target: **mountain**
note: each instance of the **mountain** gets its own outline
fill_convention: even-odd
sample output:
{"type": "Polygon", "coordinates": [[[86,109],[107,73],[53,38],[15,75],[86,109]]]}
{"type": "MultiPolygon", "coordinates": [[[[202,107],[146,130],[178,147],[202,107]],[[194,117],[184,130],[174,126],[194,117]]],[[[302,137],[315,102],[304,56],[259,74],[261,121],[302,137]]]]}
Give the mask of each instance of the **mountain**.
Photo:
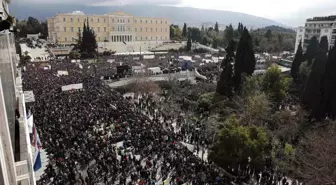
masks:
{"type": "Polygon", "coordinates": [[[260,29],[260,31],[264,31],[266,32],[267,30],[271,30],[273,32],[289,33],[296,33],[294,29],[286,28],[278,26],[272,25],[273,26],[268,26],[260,29]]]}
{"type": "Polygon", "coordinates": [[[148,5],[144,6],[138,5],[116,6],[88,6],[84,5],[54,4],[43,4],[21,3],[14,1],[9,7],[11,14],[20,19],[25,19],[30,16],[34,17],[41,20],[45,20],[46,18],[55,16],[56,13],[67,13],[78,10],[82,11],[86,14],[104,14],[118,11],[122,11],[136,16],[151,17],[166,17],[171,19],[174,24],[182,25],[185,21],[188,25],[199,26],[206,22],[210,22],[214,24],[217,22],[223,25],[227,25],[231,23],[234,25],[238,25],[239,21],[249,28],[260,28],[271,25],[275,25],[284,26],[284,25],[275,21],[268,19],[242,13],[228,11],[212,10],[200,9],[185,7],[156,6],[148,5]]]}

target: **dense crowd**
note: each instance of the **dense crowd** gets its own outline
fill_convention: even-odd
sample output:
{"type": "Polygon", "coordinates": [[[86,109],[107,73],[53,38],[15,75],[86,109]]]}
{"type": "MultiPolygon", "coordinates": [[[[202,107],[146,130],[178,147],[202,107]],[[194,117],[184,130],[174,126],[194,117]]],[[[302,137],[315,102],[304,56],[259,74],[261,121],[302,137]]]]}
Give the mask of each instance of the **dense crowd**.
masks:
{"type": "Polygon", "coordinates": [[[190,183],[195,184],[226,184],[227,180],[223,176],[218,168],[201,160],[180,143],[183,137],[175,132],[171,124],[165,124],[163,120],[172,122],[173,118],[164,118],[163,110],[158,110],[153,99],[145,96],[139,99],[129,99],[124,97],[103,84],[98,73],[100,69],[89,68],[89,64],[79,67],[78,64],[62,62],[50,62],[51,69],[45,70],[38,64],[30,64],[23,73],[24,85],[24,90],[33,90],[36,99],[35,103],[29,103],[27,107],[34,115],[34,121],[36,125],[43,145],[49,156],[49,162],[44,174],[37,184],[95,184],[99,183],[106,184],[153,184],[162,182],[174,184],[190,183]],[[61,91],[61,86],[83,82],[83,89],[75,92],[61,91]],[[57,75],[57,70],[67,70],[69,75],[61,76],[57,75]]]}
{"type": "MultiPolygon", "coordinates": [[[[115,65],[107,62],[90,64],[85,62],[75,63],[60,61],[55,61],[48,64],[46,69],[44,64],[28,64],[23,72],[23,87],[25,91],[30,90],[34,92],[36,101],[27,105],[27,110],[34,114],[34,120],[44,148],[47,152],[49,161],[43,175],[37,184],[60,184],[64,185],[101,184],[125,184],[129,185],[138,184],[171,184],[175,185],[182,184],[191,184],[195,185],[208,184],[232,184],[254,179],[262,184],[288,184],[286,178],[276,176],[274,171],[255,172],[251,169],[233,169],[229,172],[237,177],[233,178],[227,172],[203,158],[206,149],[210,146],[212,141],[204,133],[205,127],[199,120],[192,124],[187,123],[182,114],[173,116],[168,115],[160,102],[170,100],[163,97],[157,98],[147,95],[132,97],[125,97],[107,86],[101,81],[101,76],[115,73],[115,65]],[[62,91],[61,86],[72,84],[83,83],[83,89],[74,91],[62,91]],[[185,143],[193,144],[196,152],[194,153],[185,147],[185,143]],[[68,71],[68,75],[57,75],[58,70],[68,71]]],[[[209,74],[212,68],[203,69],[209,74]]]]}

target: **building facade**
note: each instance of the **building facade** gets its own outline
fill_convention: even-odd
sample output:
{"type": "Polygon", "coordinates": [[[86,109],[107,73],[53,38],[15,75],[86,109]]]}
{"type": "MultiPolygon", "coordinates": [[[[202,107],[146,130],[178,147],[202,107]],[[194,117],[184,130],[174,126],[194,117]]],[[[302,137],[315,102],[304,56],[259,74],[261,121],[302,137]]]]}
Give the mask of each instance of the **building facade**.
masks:
{"type": "Polygon", "coordinates": [[[312,37],[316,36],[319,41],[323,36],[327,36],[328,40],[329,46],[333,46],[335,42],[336,34],[336,16],[328,16],[326,17],[316,17],[307,19],[304,26],[298,28],[297,31],[295,49],[295,53],[297,49],[300,41],[302,42],[303,50],[305,51],[307,47],[307,45],[309,41],[312,37]]]}
{"type": "Polygon", "coordinates": [[[49,41],[54,43],[67,44],[75,43],[76,39],[78,38],[78,34],[83,28],[84,21],[88,19],[89,25],[95,32],[97,42],[108,42],[117,43],[141,41],[168,41],[170,38],[170,34],[169,30],[171,22],[169,19],[163,18],[153,18],[137,17],[123,12],[119,12],[103,15],[86,15],[81,12],[76,11],[68,14],[58,14],[54,17],[48,19],[49,41]]]}

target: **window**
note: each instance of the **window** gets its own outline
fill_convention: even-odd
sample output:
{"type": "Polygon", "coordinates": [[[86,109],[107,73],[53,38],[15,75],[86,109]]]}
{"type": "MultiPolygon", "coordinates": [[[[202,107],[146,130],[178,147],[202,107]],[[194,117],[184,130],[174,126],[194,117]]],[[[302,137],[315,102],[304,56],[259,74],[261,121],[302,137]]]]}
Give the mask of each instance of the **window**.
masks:
{"type": "Polygon", "coordinates": [[[135,18],[134,22],[137,23],[137,20],[135,18]]]}
{"type": "Polygon", "coordinates": [[[100,32],[100,27],[98,27],[98,32],[100,32]]]}
{"type": "Polygon", "coordinates": [[[130,23],[130,19],[128,19],[128,23],[130,23]]]}
{"type": "Polygon", "coordinates": [[[142,39],[142,35],[140,39],[141,41],[142,39]]]}
{"type": "Polygon", "coordinates": [[[63,18],[63,22],[66,22],[66,18],[63,18]]]}
{"type": "Polygon", "coordinates": [[[123,27],[123,31],[126,31],[126,29],[124,25],[123,27]]]}
{"type": "Polygon", "coordinates": [[[80,32],[80,27],[78,27],[78,32],[80,32]]]}
{"type": "Polygon", "coordinates": [[[165,32],[167,32],[167,28],[165,28],[165,32]]]}
{"type": "Polygon", "coordinates": [[[328,32],[328,29],[325,29],[325,32],[328,32]]]}
{"type": "Polygon", "coordinates": [[[91,18],[91,22],[93,22],[93,18],[91,18]]]}
{"type": "Polygon", "coordinates": [[[100,21],[98,17],[97,21],[99,24],[100,21]]]}
{"type": "Polygon", "coordinates": [[[158,32],[158,28],[156,28],[156,32],[158,32]]]}
{"type": "Polygon", "coordinates": [[[125,19],[123,19],[122,22],[125,23],[125,19]]]}
{"type": "Polygon", "coordinates": [[[146,23],[147,25],[147,21],[146,19],[146,23]]]}
{"type": "Polygon", "coordinates": [[[167,21],[165,21],[165,24],[167,24],[167,21]]]}
{"type": "Polygon", "coordinates": [[[135,28],[135,32],[137,32],[137,28],[135,28]]]}
{"type": "Polygon", "coordinates": [[[113,26],[112,29],[113,32],[115,30],[113,26]]]}
{"type": "Polygon", "coordinates": [[[78,18],[77,21],[80,22],[80,18],[78,18]]]}
{"type": "Polygon", "coordinates": [[[161,23],[162,25],[162,21],[161,19],[161,23]]]}
{"type": "Polygon", "coordinates": [[[112,19],[112,23],[114,23],[114,19],[112,19]]]}
{"type": "Polygon", "coordinates": [[[104,23],[106,23],[106,19],[104,17],[104,23]]]}
{"type": "Polygon", "coordinates": [[[152,35],[150,39],[151,41],[152,39],[152,35]]]}
{"type": "Polygon", "coordinates": [[[158,24],[158,21],[156,19],[156,24],[158,24]]]}
{"type": "Polygon", "coordinates": [[[146,33],[148,30],[148,28],[146,28],[146,33]]]}
{"type": "Polygon", "coordinates": [[[106,32],[106,27],[104,27],[104,32],[106,32]]]}
{"type": "Polygon", "coordinates": [[[75,41],[74,37],[72,37],[72,41],[75,41]]]}
{"type": "Polygon", "coordinates": [[[64,27],[64,32],[66,32],[66,27],[64,27]]]}
{"type": "Polygon", "coordinates": [[[158,40],[158,37],[156,37],[156,40],[158,40]]]}
{"type": "Polygon", "coordinates": [[[142,23],[142,20],[140,20],[140,23],[142,23]]]}
{"type": "Polygon", "coordinates": [[[64,40],[67,41],[67,37],[65,37],[64,40]]]}
{"type": "Polygon", "coordinates": [[[151,19],[151,23],[152,25],[152,21],[151,19]]]}
{"type": "Polygon", "coordinates": [[[73,18],[70,18],[70,21],[73,22],[73,18]]]}
{"type": "Polygon", "coordinates": [[[118,26],[118,33],[120,30],[120,26],[118,26]]]}
{"type": "Polygon", "coordinates": [[[142,28],[140,28],[140,32],[142,32],[142,28]]]}
{"type": "Polygon", "coordinates": [[[74,32],[74,28],[72,26],[71,28],[71,32],[74,32]]]}

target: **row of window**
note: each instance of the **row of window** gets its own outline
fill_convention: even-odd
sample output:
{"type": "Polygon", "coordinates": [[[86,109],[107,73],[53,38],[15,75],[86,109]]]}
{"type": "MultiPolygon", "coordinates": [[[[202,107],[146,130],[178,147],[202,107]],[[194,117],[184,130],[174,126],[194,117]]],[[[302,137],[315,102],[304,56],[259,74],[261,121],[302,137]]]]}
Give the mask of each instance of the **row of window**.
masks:
{"type": "MultiPolygon", "coordinates": [[[[119,31],[117,32],[125,32],[126,30],[128,31],[132,31],[132,28],[128,27],[128,28],[124,26],[118,26],[117,30],[119,31]]],[[[105,27],[102,28],[100,27],[96,28],[94,28],[94,31],[99,32],[104,31],[102,32],[107,32],[107,28],[105,27]]],[[[152,28],[145,28],[145,32],[149,32],[147,31],[153,32],[154,29],[152,28]]],[[[70,32],[75,32],[75,28],[74,27],[70,27],[70,32]]],[[[156,32],[160,31],[163,32],[163,29],[163,28],[160,29],[156,28],[155,30],[156,32]]],[[[80,32],[81,28],[79,26],[76,31],[76,32],[80,32]]],[[[67,32],[67,27],[64,27],[63,30],[65,32],[67,32]]],[[[133,30],[136,32],[139,30],[136,28],[133,30]]],[[[143,32],[143,28],[140,28],[140,32],[143,32]]],[[[164,30],[166,32],[168,32],[168,30],[166,27],[164,30]]],[[[114,31],[114,27],[112,27],[112,31],[114,31]]]]}
{"type": "MultiPolygon", "coordinates": [[[[132,21],[129,19],[125,19],[115,18],[117,19],[112,18],[112,23],[116,22],[119,23],[129,23],[132,21]]],[[[91,18],[90,21],[92,22],[97,21],[95,22],[100,23],[102,20],[105,24],[106,22],[106,18],[96,18],[98,19],[91,18]]],[[[141,23],[145,23],[148,24],[148,23],[152,24],[155,22],[152,20],[144,20],[144,22],[141,18],[139,21],[141,23]]],[[[155,23],[158,24],[163,24],[163,20],[156,20],[155,23]]],[[[76,19],[74,18],[69,18],[70,22],[73,23],[76,19]]],[[[67,19],[65,16],[63,19],[63,22],[66,22],[67,20],[67,19]]],[[[77,18],[77,22],[81,22],[81,18],[77,18]]],[[[134,22],[137,23],[138,21],[139,20],[135,19],[134,22]]],[[[166,19],[165,24],[167,24],[168,23],[166,19]]],[[[83,19],[83,20],[84,21],[86,18],[83,19]]]]}
{"type": "MultiPolygon", "coordinates": [[[[329,23],[319,24],[307,24],[306,22],[305,27],[317,28],[330,27],[332,27],[333,25],[333,23],[329,23]]],[[[334,26],[335,27],[336,27],[336,23],[334,26]]]]}
{"type": "MultiPolygon", "coordinates": [[[[128,42],[133,41],[132,37],[130,34],[129,36],[125,35],[122,35],[118,36],[112,36],[111,41],[114,42],[121,42],[123,41],[128,42]]],[[[167,35],[166,37],[151,37],[153,36],[149,37],[144,37],[140,36],[142,37],[135,37],[135,40],[139,41],[146,40],[150,40],[148,41],[152,40],[152,41],[160,39],[163,40],[163,39],[167,40],[168,39],[167,35]]],[[[75,37],[71,37],[71,40],[66,37],[64,37],[64,41],[66,42],[70,41],[75,42],[76,40],[76,38],[75,37]]],[[[97,41],[99,42],[107,40],[107,38],[106,37],[102,38],[101,37],[97,37],[97,41]]]]}

